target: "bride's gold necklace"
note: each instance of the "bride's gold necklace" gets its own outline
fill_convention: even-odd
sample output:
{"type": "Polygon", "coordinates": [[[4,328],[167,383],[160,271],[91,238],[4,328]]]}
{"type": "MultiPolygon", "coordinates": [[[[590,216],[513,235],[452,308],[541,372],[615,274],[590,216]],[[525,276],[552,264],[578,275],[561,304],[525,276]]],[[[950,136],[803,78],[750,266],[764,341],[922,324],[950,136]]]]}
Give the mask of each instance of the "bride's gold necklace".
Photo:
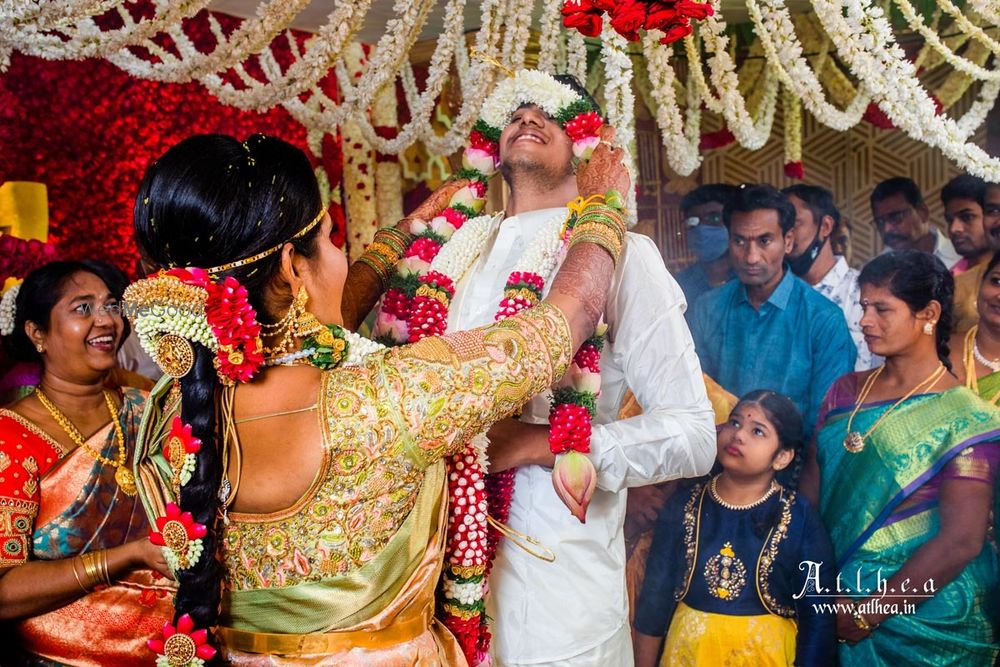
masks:
{"type": "Polygon", "coordinates": [[[138,492],[134,476],[126,466],[125,461],[127,455],[124,435],[117,413],[111,392],[104,390],[103,394],[111,418],[118,447],[118,453],[117,460],[111,460],[89,446],[82,434],[68,418],[65,414],[58,409],[39,387],[34,391],[38,399],[71,440],[78,446],[97,460],[116,469],[115,474],[115,480],[122,492],[129,496],[133,496],[138,492]]]}
{"type": "Polygon", "coordinates": [[[851,453],[859,453],[864,449],[866,440],[890,413],[907,400],[920,391],[932,387],[942,377],[946,370],[943,364],[939,363],[938,367],[923,381],[915,386],[881,415],[871,427],[863,434],[853,431],[852,426],[854,418],[871,391],[876,380],[884,370],[885,366],[881,366],[869,376],[858,395],[856,399],[856,404],[849,418],[847,428],[848,433],[844,440],[843,445],[846,450],[851,453]]]}

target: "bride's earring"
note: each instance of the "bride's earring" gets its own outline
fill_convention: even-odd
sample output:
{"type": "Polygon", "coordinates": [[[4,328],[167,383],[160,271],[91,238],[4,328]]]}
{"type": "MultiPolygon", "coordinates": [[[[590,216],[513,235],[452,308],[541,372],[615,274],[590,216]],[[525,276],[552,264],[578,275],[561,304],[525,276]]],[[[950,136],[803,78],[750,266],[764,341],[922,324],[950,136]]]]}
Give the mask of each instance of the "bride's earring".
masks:
{"type": "Polygon", "coordinates": [[[316,327],[319,323],[315,316],[307,311],[308,294],[304,286],[301,286],[284,316],[278,321],[272,324],[262,324],[261,329],[263,334],[274,341],[273,345],[264,347],[265,354],[276,355],[286,354],[293,349],[295,339],[304,337],[315,333],[316,327]]]}

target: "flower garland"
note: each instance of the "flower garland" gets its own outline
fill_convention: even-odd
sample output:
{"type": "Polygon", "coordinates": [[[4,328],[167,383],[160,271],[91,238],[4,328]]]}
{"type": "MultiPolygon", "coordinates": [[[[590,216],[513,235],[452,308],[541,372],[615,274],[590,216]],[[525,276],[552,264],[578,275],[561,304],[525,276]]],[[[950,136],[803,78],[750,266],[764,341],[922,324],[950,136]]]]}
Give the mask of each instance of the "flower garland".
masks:
{"type": "Polygon", "coordinates": [[[199,343],[215,353],[214,364],[220,381],[227,385],[249,381],[257,372],[264,361],[256,313],[249,303],[246,290],[232,275],[216,282],[204,269],[192,268],[186,269],[176,268],[128,286],[124,295],[125,308],[138,336],[141,347],[153,358],[162,359],[161,339],[168,335],[199,343]],[[166,294],[184,295],[164,304],[166,294]]]}
{"type": "MultiPolygon", "coordinates": [[[[747,110],[746,102],[739,90],[739,80],[732,57],[726,48],[730,38],[724,34],[725,24],[713,14],[702,23],[704,29],[700,31],[707,51],[712,54],[709,60],[710,74],[713,85],[719,94],[718,98],[712,94],[704,77],[701,55],[693,36],[685,36],[685,47],[690,67],[704,103],[713,112],[722,115],[737,141],[744,147],[751,150],[757,150],[765,144],[770,135],[778,94],[778,77],[769,69],[765,74],[762,99],[758,111],[758,117],[755,121],[747,110]]],[[[713,6],[720,1],[713,0],[713,6]]]]}
{"type": "MultiPolygon", "coordinates": [[[[397,220],[403,218],[403,185],[401,167],[397,157],[379,152],[376,156],[375,171],[375,186],[377,219],[386,221],[397,220]]],[[[395,86],[390,84],[382,88],[375,97],[371,111],[371,120],[380,135],[391,136],[398,134],[398,115],[396,91],[395,86]]]]}
{"type": "Polygon", "coordinates": [[[690,21],[702,20],[714,11],[708,3],[699,3],[692,0],[671,0],[656,2],[647,2],[640,0],[567,0],[562,9],[564,26],[574,28],[584,35],[591,37],[602,35],[602,40],[607,40],[607,30],[602,30],[602,22],[605,15],[612,30],[629,41],[639,41],[639,29],[661,31],[660,44],[670,44],[689,35],[693,29],[690,21]]]}
{"type": "Polygon", "coordinates": [[[560,29],[561,19],[561,9],[563,5],[563,0],[545,0],[540,19],[540,38],[538,63],[537,70],[551,74],[556,73],[559,50],[562,33],[560,29]]]}
{"type": "Polygon", "coordinates": [[[897,126],[916,139],[937,147],[948,157],[969,173],[991,182],[1000,182],[1000,159],[992,157],[979,147],[963,140],[956,122],[940,117],[935,104],[920,85],[913,67],[897,44],[888,21],[881,9],[872,6],[865,0],[845,0],[841,3],[830,0],[813,0],[817,15],[835,43],[842,58],[860,80],[866,83],[876,96],[879,106],[897,126]],[[854,35],[864,35],[866,47],[854,35]]]}
{"type": "MultiPolygon", "coordinates": [[[[484,249],[494,217],[479,214],[485,204],[486,182],[499,166],[499,140],[502,129],[509,124],[514,111],[523,104],[536,104],[557,121],[573,142],[573,153],[586,160],[599,142],[598,131],[604,121],[575,91],[542,72],[522,70],[499,84],[484,102],[463,156],[463,170],[457,175],[471,180],[470,185],[456,193],[445,210],[431,221],[414,229],[415,238],[398,265],[378,309],[372,337],[391,346],[444,334],[454,288],[484,249]]],[[[444,622],[455,635],[471,665],[487,659],[490,636],[486,626],[484,599],[486,580],[500,536],[488,526],[489,515],[506,520],[513,486],[513,470],[487,480],[485,465],[486,438],[477,437],[448,461],[450,514],[442,586],[444,622]]],[[[536,304],[568,241],[571,222],[563,213],[546,223],[508,277],[504,294],[494,316],[498,321],[536,304]]]]}
{"type": "Polygon", "coordinates": [[[16,299],[21,287],[21,283],[17,283],[4,292],[0,301],[0,336],[9,336],[14,332],[16,323],[16,299]]]}
{"type": "Polygon", "coordinates": [[[1000,8],[996,7],[995,3],[991,0],[968,0],[971,7],[981,16],[995,25],[1000,25],[1000,8]]]}
{"type": "MultiPolygon", "coordinates": [[[[955,25],[964,33],[985,46],[996,55],[1000,56],[1000,43],[994,40],[979,26],[974,23],[955,5],[949,0],[937,0],[936,5],[952,17],[955,25]]],[[[992,19],[994,23],[1000,23],[1000,13],[992,19]]],[[[988,18],[983,11],[979,11],[980,15],[988,18]]],[[[972,5],[978,10],[977,2],[972,5]]]]}
{"type": "Polygon", "coordinates": [[[803,46],[796,37],[796,32],[788,9],[783,0],[753,0],[747,0],[747,6],[761,44],[767,56],[768,61],[777,65],[776,70],[785,87],[796,95],[818,121],[835,130],[844,131],[856,125],[870,102],[870,96],[860,92],[855,94],[847,109],[842,111],[826,101],[822,86],[816,76],[813,69],[803,55],[803,46]]]}
{"type": "MultiPolygon", "coordinates": [[[[347,221],[347,247],[349,259],[353,262],[364,252],[364,248],[370,243],[379,224],[376,206],[375,156],[371,146],[365,140],[357,123],[353,119],[345,122],[342,126],[344,161],[343,186],[346,197],[347,221]]],[[[348,70],[343,76],[360,80],[365,72],[366,59],[363,47],[353,42],[347,49],[345,60],[348,70]]]]}
{"type": "Polygon", "coordinates": [[[643,44],[651,84],[650,93],[655,103],[655,115],[669,165],[679,176],[688,176],[699,168],[702,158],[698,149],[701,121],[701,103],[690,74],[687,89],[686,123],[682,118],[676,100],[676,83],[674,70],[669,61],[671,47],[660,44],[653,30],[644,35],[643,44]]]}
{"type": "Polygon", "coordinates": [[[784,115],[784,174],[790,178],[803,180],[805,175],[802,159],[802,104],[800,99],[790,90],[783,88],[782,93],[782,100],[784,115]]]}
{"type": "MultiPolygon", "coordinates": [[[[604,90],[607,103],[607,111],[609,122],[616,130],[616,142],[625,149],[627,167],[632,183],[636,183],[638,170],[635,161],[635,100],[632,88],[633,70],[632,61],[627,52],[627,44],[624,37],[615,30],[613,22],[606,25],[602,34],[601,57],[604,67],[604,90]]],[[[635,213],[637,209],[636,198],[636,190],[633,186],[626,194],[626,209],[630,214],[629,225],[636,223],[635,213]]]]}
{"type": "Polygon", "coordinates": [[[895,0],[896,5],[912,30],[917,33],[954,69],[976,79],[986,81],[993,81],[1000,80],[1000,70],[987,70],[958,55],[943,43],[937,33],[926,25],[918,14],[916,9],[906,0],[895,0]]]}

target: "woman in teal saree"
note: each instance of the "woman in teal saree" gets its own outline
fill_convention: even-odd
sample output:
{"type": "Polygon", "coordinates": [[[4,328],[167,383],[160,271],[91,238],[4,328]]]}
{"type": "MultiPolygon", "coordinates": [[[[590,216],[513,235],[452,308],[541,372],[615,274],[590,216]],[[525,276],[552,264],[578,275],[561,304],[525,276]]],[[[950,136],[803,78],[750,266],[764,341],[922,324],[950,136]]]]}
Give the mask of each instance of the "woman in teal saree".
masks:
{"type": "Polygon", "coordinates": [[[1000,449],[1000,413],[967,388],[949,371],[948,338],[950,333],[953,280],[939,260],[917,251],[905,251],[879,256],[863,269],[860,279],[864,316],[860,322],[872,352],[886,357],[885,365],[868,373],[845,375],[832,386],[821,411],[815,444],[803,478],[803,494],[816,499],[835,549],[838,585],[822,602],[838,602],[839,663],[844,667],[886,665],[991,665],[998,651],[994,636],[998,567],[996,550],[987,535],[1000,449]]]}

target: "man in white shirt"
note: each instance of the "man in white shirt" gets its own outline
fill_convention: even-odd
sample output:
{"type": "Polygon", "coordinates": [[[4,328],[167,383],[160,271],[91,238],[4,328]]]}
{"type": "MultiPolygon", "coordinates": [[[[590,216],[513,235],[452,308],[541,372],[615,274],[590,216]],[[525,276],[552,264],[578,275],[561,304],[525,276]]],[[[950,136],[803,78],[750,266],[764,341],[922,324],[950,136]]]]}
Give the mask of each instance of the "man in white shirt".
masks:
{"type": "MultiPolygon", "coordinates": [[[[625,582],[624,522],[627,488],[708,473],[716,454],[714,421],[691,336],[684,319],[685,299],[650,238],[629,233],[604,315],[609,328],[601,362],[601,389],[591,443],[591,458],[597,471],[597,485],[583,525],[572,515],[554,491],[550,471],[555,459],[548,446],[549,392],[536,397],[525,407],[519,420],[503,421],[490,431],[491,473],[517,466],[508,524],[514,530],[534,538],[554,551],[555,562],[544,562],[505,539],[500,545],[490,578],[487,612],[493,619],[493,654],[497,666],[536,665],[586,667],[619,667],[633,664],[625,582]],[[631,388],[646,412],[636,418],[615,421],[626,388],[631,388]]],[[[495,218],[489,242],[465,278],[457,284],[449,315],[449,332],[492,323],[507,277],[539,228],[555,215],[567,217],[567,203],[578,197],[571,141],[558,123],[535,105],[518,108],[499,139],[501,170],[512,191],[506,213],[495,218]]],[[[585,95],[578,83],[561,80],[585,95]]]]}
{"type": "Polygon", "coordinates": [[[870,197],[873,221],[886,247],[883,252],[911,248],[936,255],[950,271],[962,258],[947,236],[929,224],[930,213],[918,186],[910,178],[894,177],[881,182],[874,189],[870,197]]]}
{"type": "Polygon", "coordinates": [[[793,272],[841,308],[858,351],[855,367],[857,371],[867,370],[881,363],[881,358],[872,355],[861,331],[860,322],[863,312],[860,302],[860,290],[857,280],[859,272],[849,266],[845,258],[834,254],[830,237],[839,224],[840,216],[831,192],[821,187],[798,184],[786,188],[782,191],[793,205],[796,211],[796,218],[793,230],[793,248],[786,259],[793,272]]]}

